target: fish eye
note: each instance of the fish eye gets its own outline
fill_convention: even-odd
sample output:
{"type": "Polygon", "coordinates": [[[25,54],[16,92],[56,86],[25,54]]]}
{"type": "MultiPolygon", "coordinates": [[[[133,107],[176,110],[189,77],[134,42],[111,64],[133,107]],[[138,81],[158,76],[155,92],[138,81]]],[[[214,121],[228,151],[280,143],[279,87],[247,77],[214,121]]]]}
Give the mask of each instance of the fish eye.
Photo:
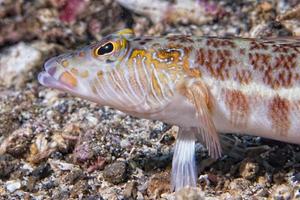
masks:
{"type": "Polygon", "coordinates": [[[98,56],[107,54],[111,53],[114,49],[114,45],[110,42],[109,42],[105,44],[100,47],[96,48],[94,53],[98,56]]]}

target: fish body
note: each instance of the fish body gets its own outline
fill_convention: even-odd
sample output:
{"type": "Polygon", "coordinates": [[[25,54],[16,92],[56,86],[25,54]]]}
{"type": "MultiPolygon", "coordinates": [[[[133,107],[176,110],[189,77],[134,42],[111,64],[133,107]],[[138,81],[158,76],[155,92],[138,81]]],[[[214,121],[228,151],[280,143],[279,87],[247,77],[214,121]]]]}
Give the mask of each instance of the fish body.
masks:
{"type": "Polygon", "coordinates": [[[125,29],[106,37],[101,41],[68,54],[60,55],[49,60],[44,64],[45,71],[40,73],[38,79],[43,85],[65,91],[100,104],[110,106],[137,117],[160,120],[180,127],[175,147],[172,170],[172,181],[173,189],[178,189],[186,185],[195,186],[197,176],[195,164],[195,143],[197,139],[204,143],[212,157],[217,158],[221,156],[221,150],[218,133],[239,133],[259,136],[292,143],[300,144],[300,46],[300,40],[288,38],[260,39],[197,37],[182,35],[176,35],[161,37],[135,37],[131,30],[125,29]]]}

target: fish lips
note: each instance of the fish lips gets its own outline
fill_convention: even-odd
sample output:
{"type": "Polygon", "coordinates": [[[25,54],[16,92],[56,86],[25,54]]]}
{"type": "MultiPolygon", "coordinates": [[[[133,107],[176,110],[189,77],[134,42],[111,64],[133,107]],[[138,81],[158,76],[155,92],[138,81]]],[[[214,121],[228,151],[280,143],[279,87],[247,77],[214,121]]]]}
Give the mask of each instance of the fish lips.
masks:
{"type": "Polygon", "coordinates": [[[44,70],[38,74],[38,82],[44,86],[61,90],[68,90],[69,88],[65,85],[63,84],[55,78],[54,79],[55,73],[56,73],[59,66],[59,63],[57,63],[57,57],[53,57],[46,61],[43,66],[44,70]]]}

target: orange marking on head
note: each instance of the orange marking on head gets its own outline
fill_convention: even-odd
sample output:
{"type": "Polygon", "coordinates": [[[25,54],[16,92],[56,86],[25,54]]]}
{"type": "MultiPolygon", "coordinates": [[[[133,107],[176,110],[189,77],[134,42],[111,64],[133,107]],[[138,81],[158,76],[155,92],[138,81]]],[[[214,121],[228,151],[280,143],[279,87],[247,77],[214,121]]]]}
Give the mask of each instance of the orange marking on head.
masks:
{"type": "Polygon", "coordinates": [[[146,90],[147,90],[146,88],[148,88],[150,83],[147,80],[147,74],[146,74],[147,72],[143,69],[142,64],[142,57],[140,57],[136,59],[137,73],[139,75],[137,75],[141,84],[142,88],[144,88],[146,90]]]}
{"type": "Polygon", "coordinates": [[[152,83],[153,87],[155,91],[156,91],[158,95],[156,96],[162,96],[162,90],[159,84],[158,85],[158,81],[155,75],[154,76],[154,72],[152,72],[152,77],[151,75],[152,83]]]}
{"type": "Polygon", "coordinates": [[[81,51],[78,53],[79,58],[80,57],[84,57],[86,55],[85,52],[81,51]]]}
{"type": "Polygon", "coordinates": [[[103,71],[98,71],[97,74],[98,78],[101,80],[103,77],[103,71]]]}
{"type": "Polygon", "coordinates": [[[75,68],[71,68],[71,70],[70,70],[72,74],[77,75],[79,74],[78,70],[75,68]]]}
{"type": "Polygon", "coordinates": [[[80,77],[85,78],[87,78],[89,76],[89,72],[86,70],[83,71],[79,73],[80,77]]]}
{"type": "Polygon", "coordinates": [[[128,66],[128,72],[129,78],[129,82],[133,90],[137,95],[138,96],[142,96],[142,91],[140,90],[137,78],[140,78],[135,76],[134,68],[131,64],[131,66],[128,66]]]}
{"type": "Polygon", "coordinates": [[[167,69],[174,68],[180,67],[179,66],[179,61],[180,63],[179,57],[180,59],[181,54],[179,51],[174,49],[172,50],[167,51],[166,49],[160,49],[156,51],[156,55],[158,59],[162,59],[160,60],[155,59],[157,58],[151,58],[151,62],[153,62],[157,68],[167,69]],[[161,61],[161,60],[165,60],[166,61],[161,61]]]}
{"type": "Polygon", "coordinates": [[[268,115],[270,118],[272,123],[272,127],[276,133],[282,136],[287,136],[288,132],[290,128],[291,124],[289,116],[290,112],[290,104],[288,100],[280,97],[279,96],[275,96],[271,101],[269,105],[269,110],[268,115]]]}
{"type": "Polygon", "coordinates": [[[66,60],[63,60],[61,63],[61,64],[63,67],[67,67],[69,64],[70,63],[66,60]]]}
{"type": "Polygon", "coordinates": [[[77,85],[77,80],[73,75],[68,72],[63,72],[65,73],[62,73],[59,79],[60,81],[67,85],[72,87],[76,87],[77,85]]]}
{"type": "Polygon", "coordinates": [[[171,96],[173,95],[173,91],[171,90],[174,88],[170,88],[168,85],[169,84],[168,81],[172,81],[172,75],[169,75],[169,76],[171,80],[168,80],[168,78],[165,74],[160,72],[159,70],[158,72],[158,78],[163,86],[163,88],[161,88],[165,94],[167,96],[171,96]]]}
{"type": "Polygon", "coordinates": [[[138,56],[143,56],[141,57],[145,56],[146,52],[146,50],[140,49],[134,49],[131,54],[129,60],[133,60],[132,59],[137,57],[138,56]]]}
{"type": "Polygon", "coordinates": [[[176,50],[172,50],[168,51],[164,49],[159,49],[157,52],[157,57],[161,59],[167,59],[169,61],[178,62],[178,60],[180,56],[180,52],[176,50]]]}

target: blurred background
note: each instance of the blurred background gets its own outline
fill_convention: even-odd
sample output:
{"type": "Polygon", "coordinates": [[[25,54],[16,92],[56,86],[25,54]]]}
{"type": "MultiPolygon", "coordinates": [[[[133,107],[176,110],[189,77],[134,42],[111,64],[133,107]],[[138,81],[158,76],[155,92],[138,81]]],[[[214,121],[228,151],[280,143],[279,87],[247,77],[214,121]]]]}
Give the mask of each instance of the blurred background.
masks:
{"type": "MultiPolygon", "coordinates": [[[[66,0],[0,0],[0,199],[165,199],[175,199],[169,189],[170,171],[174,141],[178,129],[161,122],[134,118],[108,107],[102,107],[64,93],[41,86],[37,81],[37,73],[42,70],[42,66],[45,60],[55,55],[84,46],[98,40],[106,35],[124,28],[132,28],[137,36],[146,35],[160,36],[171,34],[186,34],[198,36],[233,36],[263,38],[283,36],[300,36],[300,0],[214,0],[66,0]]],[[[300,198],[299,172],[300,150],[299,146],[254,137],[229,135],[222,139],[227,146],[224,157],[217,161],[211,160],[201,145],[197,145],[197,159],[200,176],[198,182],[199,189],[184,190],[175,195],[183,199],[283,199],[300,198]]]]}

